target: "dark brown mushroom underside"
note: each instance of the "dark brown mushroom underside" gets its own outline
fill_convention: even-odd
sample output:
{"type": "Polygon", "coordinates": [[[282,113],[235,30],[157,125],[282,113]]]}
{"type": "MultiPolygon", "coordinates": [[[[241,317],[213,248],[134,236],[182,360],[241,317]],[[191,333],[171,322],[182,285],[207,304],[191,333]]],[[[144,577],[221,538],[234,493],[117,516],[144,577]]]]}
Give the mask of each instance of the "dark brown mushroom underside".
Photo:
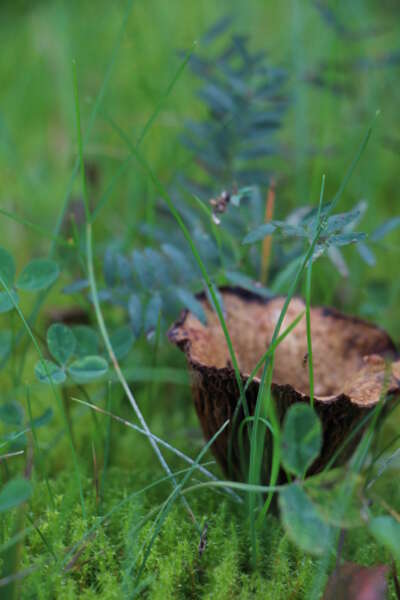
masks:
{"type": "MultiPolygon", "coordinates": [[[[394,363],[391,376],[387,369],[387,360],[393,360],[395,348],[389,336],[382,330],[359,319],[346,316],[335,310],[317,307],[311,309],[311,319],[316,407],[322,422],[324,440],[321,455],[309,472],[318,472],[330,459],[345,439],[354,431],[357,424],[378,401],[384,389],[396,395],[399,391],[400,363],[394,363]]],[[[169,332],[169,338],[185,352],[190,366],[195,405],[206,439],[210,439],[227,419],[231,420],[238,401],[238,389],[225,338],[216,314],[203,298],[203,304],[207,318],[207,326],[202,325],[194,315],[186,311],[169,332]]],[[[269,345],[285,299],[280,297],[266,301],[240,290],[224,290],[222,294],[227,324],[244,383],[262,355],[269,345]]],[[[307,341],[305,317],[280,345],[275,354],[275,364],[272,389],[279,417],[282,421],[288,406],[296,402],[309,400],[309,376],[307,364],[307,341]]],[[[224,470],[228,472],[227,453],[231,430],[229,426],[214,444],[213,451],[224,470]]],[[[280,332],[283,332],[305,308],[303,301],[295,297],[290,304],[280,332]]],[[[256,379],[250,384],[246,397],[250,414],[254,412],[260,379],[256,379]]],[[[232,460],[233,474],[240,479],[239,447],[234,441],[232,460]]],[[[271,440],[267,434],[264,470],[266,480],[268,475],[271,440]]],[[[342,455],[342,459],[349,455],[359,438],[357,434],[342,455]]],[[[237,418],[239,423],[244,415],[241,409],[237,418]]]]}

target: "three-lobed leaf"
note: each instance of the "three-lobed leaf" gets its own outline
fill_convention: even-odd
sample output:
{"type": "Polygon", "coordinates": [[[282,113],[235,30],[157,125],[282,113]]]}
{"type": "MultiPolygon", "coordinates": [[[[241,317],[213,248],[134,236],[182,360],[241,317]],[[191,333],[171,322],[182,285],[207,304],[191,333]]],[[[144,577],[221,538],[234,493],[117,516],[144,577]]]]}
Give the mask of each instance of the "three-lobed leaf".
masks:
{"type": "Polygon", "coordinates": [[[38,362],[35,367],[35,374],[39,381],[43,383],[58,385],[63,383],[66,379],[66,375],[63,369],[56,364],[52,361],[48,360],[44,360],[38,362]]]}
{"type": "Polygon", "coordinates": [[[34,259],[25,267],[19,276],[16,283],[17,286],[20,290],[33,292],[42,290],[47,288],[55,282],[59,275],[59,268],[56,262],[48,259],[34,259]]]}
{"type": "Polygon", "coordinates": [[[74,353],[76,345],[76,339],[71,329],[67,326],[61,323],[56,323],[51,325],[47,332],[47,343],[49,351],[56,361],[58,361],[61,365],[65,365],[74,353]]]}
{"type": "Polygon", "coordinates": [[[308,496],[317,508],[318,512],[325,522],[335,526],[348,529],[354,527],[358,527],[363,525],[363,505],[362,500],[365,481],[361,475],[347,469],[342,468],[338,468],[307,478],[304,483],[304,488],[308,496]]]}
{"type": "Polygon", "coordinates": [[[325,522],[320,516],[316,508],[305,492],[298,483],[294,483],[285,487],[279,494],[279,506],[283,525],[290,539],[301,548],[305,551],[317,555],[324,554],[331,546],[333,539],[333,528],[325,522]]]}
{"type": "Polygon", "coordinates": [[[0,292],[0,314],[8,312],[13,309],[18,302],[18,295],[14,290],[10,290],[10,294],[6,291],[0,292]]]}
{"type": "Polygon", "coordinates": [[[75,351],[75,355],[81,358],[86,356],[90,356],[97,355],[99,350],[99,338],[98,334],[95,329],[89,326],[85,325],[77,325],[72,328],[73,333],[76,341],[75,351]]]}
{"type": "Polygon", "coordinates": [[[102,356],[87,356],[76,360],[71,363],[68,368],[68,373],[76,382],[81,384],[90,383],[97,380],[106,374],[108,370],[108,363],[102,356]]]}
{"type": "Polygon", "coordinates": [[[313,408],[308,404],[302,402],[293,404],[286,413],[283,426],[281,446],[283,466],[290,472],[299,477],[303,477],[309,467],[318,456],[322,446],[322,429],[320,421],[313,408]]]}

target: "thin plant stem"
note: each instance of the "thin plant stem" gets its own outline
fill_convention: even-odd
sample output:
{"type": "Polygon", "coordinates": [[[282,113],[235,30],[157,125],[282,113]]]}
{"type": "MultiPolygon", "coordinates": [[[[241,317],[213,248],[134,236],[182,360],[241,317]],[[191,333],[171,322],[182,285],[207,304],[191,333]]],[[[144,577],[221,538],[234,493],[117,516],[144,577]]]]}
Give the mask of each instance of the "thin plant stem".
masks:
{"type": "MultiPolygon", "coordinates": [[[[306,318],[307,340],[307,346],[308,354],[307,358],[308,362],[309,378],[309,394],[311,407],[314,407],[314,380],[313,357],[312,346],[311,323],[311,295],[312,267],[313,263],[312,258],[309,261],[306,276],[306,318]]],[[[325,175],[324,173],[322,180],[316,224],[320,223],[321,212],[324,194],[325,182],[325,175]]]]}
{"type": "Polygon", "coordinates": [[[26,397],[28,412],[34,445],[36,451],[42,474],[45,480],[50,500],[51,505],[54,510],[55,504],[54,497],[47,474],[45,469],[43,457],[38,441],[36,430],[33,419],[32,414],[30,396],[30,389],[27,385],[26,393],[26,397]]]}
{"type": "Polygon", "coordinates": [[[107,394],[106,398],[107,402],[107,412],[109,413],[107,423],[105,443],[104,449],[103,470],[101,479],[100,490],[100,504],[99,509],[100,515],[102,511],[102,506],[104,494],[105,485],[106,477],[110,459],[111,433],[111,421],[112,389],[112,384],[109,380],[107,383],[107,394]]]}
{"type": "MultiPolygon", "coordinates": [[[[268,272],[271,259],[272,241],[272,236],[266,236],[263,241],[262,245],[261,266],[261,277],[260,279],[263,284],[266,285],[268,277],[268,272]]],[[[275,199],[275,183],[274,179],[271,179],[267,196],[265,214],[265,221],[266,223],[272,220],[274,211],[275,199]]]]}
{"type": "MultiPolygon", "coordinates": [[[[100,305],[96,280],[95,278],[93,256],[92,229],[89,202],[85,180],[85,167],[83,157],[83,148],[80,123],[79,98],[76,67],[76,63],[74,60],[73,67],[74,93],[75,97],[78,143],[78,148],[80,160],[80,166],[82,173],[82,180],[85,209],[87,217],[86,222],[86,246],[87,270],[93,305],[98,325],[103,341],[105,347],[116,374],[135,413],[144,430],[155,453],[161,465],[167,474],[171,476],[171,471],[150,431],[131,390],[123,374],[118,361],[115,355],[109,336],[100,305]]],[[[199,528],[197,521],[185,498],[181,498],[195,525],[199,528]]],[[[175,488],[177,488],[177,481],[172,477],[171,480],[175,488]]]]}
{"type": "MultiPolygon", "coordinates": [[[[71,400],[72,400],[88,407],[95,411],[108,416],[110,420],[113,419],[141,434],[147,436],[147,434],[143,429],[127,420],[113,414],[108,410],[104,410],[98,406],[71,396],[71,400]]],[[[150,434],[159,445],[164,447],[189,464],[194,464],[194,460],[167,442],[153,434],[150,434]]],[[[218,482],[218,478],[200,464],[196,468],[208,478],[218,482]]],[[[237,502],[242,503],[242,499],[227,488],[225,491],[234,498],[237,502]]]]}
{"type": "Polygon", "coordinates": [[[211,438],[199,453],[193,464],[183,477],[177,488],[175,488],[165,502],[157,519],[155,529],[151,539],[144,552],[144,556],[136,577],[135,583],[138,582],[142,574],[152,547],[156,538],[157,537],[166,518],[174,502],[186,483],[190,478],[199,463],[204,455],[227,426],[230,420],[227,420],[211,438]]]}

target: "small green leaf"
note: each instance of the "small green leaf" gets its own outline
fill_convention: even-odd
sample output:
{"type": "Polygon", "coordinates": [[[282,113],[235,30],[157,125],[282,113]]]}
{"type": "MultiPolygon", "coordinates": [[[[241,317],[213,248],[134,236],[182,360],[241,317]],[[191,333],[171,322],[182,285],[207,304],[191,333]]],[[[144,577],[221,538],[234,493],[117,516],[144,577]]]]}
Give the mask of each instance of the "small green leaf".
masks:
{"type": "Polygon", "coordinates": [[[8,446],[9,451],[12,452],[18,451],[26,448],[27,444],[27,439],[25,431],[15,431],[8,434],[2,436],[3,443],[0,444],[0,447],[8,446]]]}
{"type": "Polygon", "coordinates": [[[338,246],[342,246],[357,243],[363,240],[367,237],[365,233],[359,232],[360,233],[353,232],[341,234],[333,235],[328,238],[326,242],[327,245],[338,246]]]}
{"type": "Polygon", "coordinates": [[[261,225],[256,228],[248,233],[243,239],[242,244],[252,244],[258,242],[262,240],[267,236],[272,234],[276,229],[275,225],[269,222],[261,225]]]}
{"type": "Polygon", "coordinates": [[[29,499],[32,493],[32,485],[27,479],[21,478],[15,478],[5,484],[0,493],[0,513],[18,506],[29,499]]]}
{"type": "Polygon", "coordinates": [[[193,278],[196,273],[196,268],[182,251],[178,248],[171,244],[166,243],[162,245],[162,249],[164,253],[168,258],[173,269],[174,273],[181,282],[189,281],[193,279],[193,278]]]}
{"type": "Polygon", "coordinates": [[[144,327],[146,333],[153,331],[156,328],[162,307],[162,301],[161,297],[159,293],[155,293],[151,298],[147,305],[145,314],[144,327]]]}
{"type": "Polygon", "coordinates": [[[360,475],[347,469],[334,469],[306,479],[304,483],[304,488],[307,494],[316,507],[318,512],[325,522],[338,527],[345,528],[357,527],[363,525],[363,507],[361,499],[363,495],[363,489],[365,482],[360,475]]]}
{"type": "Polygon", "coordinates": [[[177,297],[180,302],[186,308],[198,318],[201,323],[206,324],[206,317],[203,306],[199,300],[190,292],[182,288],[178,288],[174,290],[177,297]]]}
{"type": "Polygon", "coordinates": [[[98,379],[107,373],[108,369],[108,364],[106,360],[99,356],[87,356],[73,362],[68,368],[68,372],[77,383],[89,383],[98,379]]]}
{"type": "Polygon", "coordinates": [[[378,241],[384,238],[388,234],[400,226],[400,216],[395,216],[397,217],[392,218],[385,222],[380,226],[372,233],[370,237],[373,242],[378,241]]]}
{"type": "Polygon", "coordinates": [[[9,354],[11,350],[12,342],[12,332],[9,330],[2,330],[4,331],[0,331],[0,361],[3,361],[9,354]]]}
{"type": "Polygon", "coordinates": [[[134,270],[137,276],[142,287],[145,289],[149,288],[151,285],[151,278],[148,272],[148,269],[146,264],[142,253],[138,250],[134,250],[132,254],[132,258],[134,270]]]}
{"type": "Polygon", "coordinates": [[[0,292],[0,314],[8,312],[14,308],[14,304],[18,304],[18,297],[17,293],[13,290],[11,290],[9,295],[9,293],[5,291],[4,292],[0,292]],[[11,293],[11,298],[10,296],[11,293]]]}
{"type": "Polygon", "coordinates": [[[285,236],[286,237],[298,237],[303,238],[307,237],[307,232],[302,225],[293,225],[285,221],[280,221],[276,220],[274,221],[270,221],[261,225],[246,235],[241,244],[249,244],[257,242],[276,231],[285,236]]]}
{"type": "Polygon", "coordinates": [[[362,207],[357,207],[352,210],[348,212],[334,215],[328,217],[324,231],[324,234],[329,234],[342,231],[349,225],[355,222],[358,222],[364,211],[363,211],[362,207]]]}
{"type": "Polygon", "coordinates": [[[43,414],[38,417],[37,417],[27,424],[31,427],[38,428],[43,426],[50,422],[53,416],[53,410],[49,407],[43,414]]]}
{"type": "Polygon", "coordinates": [[[59,267],[54,261],[46,259],[34,259],[24,268],[17,281],[17,287],[22,290],[27,291],[37,291],[48,288],[51,285],[56,281],[59,275],[59,267]]]}
{"type": "Polygon", "coordinates": [[[134,336],[132,330],[129,326],[124,326],[119,328],[112,333],[110,337],[111,344],[115,355],[118,360],[122,359],[129,354],[134,342],[134,336]]]}
{"type": "Polygon", "coordinates": [[[8,425],[14,425],[18,426],[22,425],[23,419],[23,412],[20,405],[16,402],[9,402],[0,405],[0,421],[8,425]]]}
{"type": "Polygon", "coordinates": [[[137,294],[132,294],[129,299],[128,304],[128,311],[132,328],[135,336],[139,336],[143,327],[142,306],[140,298],[137,294]]]}
{"type": "Polygon", "coordinates": [[[371,519],[369,523],[369,528],[370,532],[377,542],[387,548],[396,560],[400,560],[400,523],[390,516],[386,515],[382,515],[371,519]]]}
{"type": "Polygon", "coordinates": [[[349,277],[349,270],[347,266],[346,262],[341,251],[340,251],[338,247],[334,246],[329,246],[327,249],[327,255],[330,260],[339,273],[343,277],[349,277]]]}
{"type": "Polygon", "coordinates": [[[242,273],[234,271],[226,271],[225,275],[228,281],[235,286],[239,286],[252,292],[259,295],[261,297],[268,298],[272,297],[273,293],[265,287],[263,286],[246,275],[242,273]]]}
{"type": "Polygon", "coordinates": [[[11,254],[7,252],[4,248],[0,247],[0,275],[1,279],[5,282],[8,287],[11,287],[13,284],[15,276],[15,263],[13,258],[11,254]]]}
{"type": "Polygon", "coordinates": [[[356,247],[359,254],[366,264],[371,267],[375,266],[377,261],[375,256],[371,249],[370,249],[368,245],[361,241],[361,242],[358,243],[356,247]]]}
{"type": "Polygon", "coordinates": [[[251,200],[254,193],[255,192],[253,187],[245,187],[240,189],[239,189],[237,193],[236,194],[232,194],[230,198],[230,202],[233,206],[238,207],[243,199],[247,199],[251,200]]]}
{"type": "Polygon", "coordinates": [[[61,365],[65,365],[73,354],[76,346],[76,339],[71,329],[67,326],[61,323],[56,323],[51,325],[47,332],[47,342],[48,348],[54,359],[58,361],[61,365]]]}
{"type": "Polygon", "coordinates": [[[97,355],[99,350],[99,337],[95,329],[85,325],[78,325],[72,328],[73,333],[76,340],[75,354],[79,357],[97,355]]]}
{"type": "Polygon", "coordinates": [[[290,539],[301,548],[305,551],[316,555],[320,555],[326,552],[331,546],[333,529],[322,520],[315,507],[299,484],[295,483],[284,488],[279,494],[279,504],[281,515],[283,525],[290,539]]]}
{"type": "Polygon", "coordinates": [[[44,360],[37,363],[35,367],[35,374],[40,382],[50,384],[51,382],[56,385],[62,384],[66,379],[65,371],[53,362],[49,360],[44,360]]]}
{"type": "Polygon", "coordinates": [[[282,462],[286,469],[299,477],[303,477],[311,464],[318,456],[320,452],[322,444],[322,430],[320,420],[310,405],[302,402],[294,404],[290,407],[286,414],[283,426],[282,441],[282,462]]]}

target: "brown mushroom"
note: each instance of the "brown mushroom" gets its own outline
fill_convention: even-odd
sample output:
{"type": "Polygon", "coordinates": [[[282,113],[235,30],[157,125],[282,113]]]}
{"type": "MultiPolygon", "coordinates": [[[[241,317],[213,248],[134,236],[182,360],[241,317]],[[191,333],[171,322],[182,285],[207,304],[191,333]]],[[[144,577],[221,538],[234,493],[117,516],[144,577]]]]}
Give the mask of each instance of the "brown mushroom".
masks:
{"type": "MultiPolygon", "coordinates": [[[[390,337],[385,331],[358,318],[347,316],[334,309],[314,306],[311,313],[314,377],[315,408],[322,422],[323,434],[323,446],[320,456],[311,467],[308,474],[315,473],[322,469],[364,416],[376,405],[383,393],[396,398],[400,392],[400,360],[391,364],[396,358],[396,349],[390,337]]],[[[239,399],[239,391],[225,338],[217,316],[204,296],[200,296],[208,323],[204,325],[187,309],[169,331],[169,339],[185,352],[190,368],[195,406],[206,440],[210,439],[227,419],[231,420],[239,399]]],[[[221,292],[228,328],[239,365],[243,385],[251,372],[270,344],[274,329],[285,300],[281,297],[265,299],[241,289],[223,288],[221,292]]],[[[309,402],[309,375],[307,365],[307,349],[306,322],[304,317],[276,349],[272,387],[278,415],[281,422],[289,405],[297,402],[309,402]]],[[[213,444],[213,452],[224,471],[232,477],[241,478],[239,447],[235,433],[232,439],[232,464],[228,470],[228,444],[232,432],[231,423],[213,444]]],[[[306,307],[300,298],[295,298],[290,303],[281,329],[282,333],[306,307]]],[[[261,373],[249,385],[246,396],[250,414],[254,411],[261,373]]],[[[267,434],[263,479],[268,480],[271,438],[267,434]]],[[[362,432],[362,427],[340,455],[343,461],[354,449],[362,432]]],[[[244,413],[240,407],[237,423],[244,419],[244,413]]],[[[285,478],[281,472],[280,481],[285,478]]]]}

